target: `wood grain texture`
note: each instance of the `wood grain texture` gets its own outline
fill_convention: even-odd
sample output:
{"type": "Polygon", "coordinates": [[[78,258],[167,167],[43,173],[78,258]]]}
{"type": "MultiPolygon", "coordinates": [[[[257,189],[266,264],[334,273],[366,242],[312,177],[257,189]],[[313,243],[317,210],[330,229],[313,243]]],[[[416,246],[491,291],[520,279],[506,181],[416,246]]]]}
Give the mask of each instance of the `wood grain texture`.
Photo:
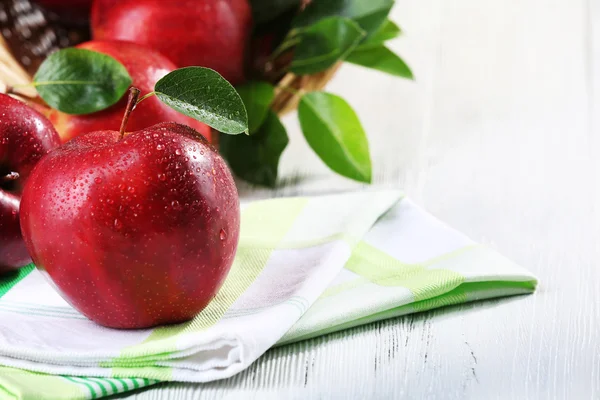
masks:
{"type": "MultiPolygon", "coordinates": [[[[541,285],[536,295],[454,307],[389,320],[272,350],[247,370],[231,379],[204,385],[167,384],[129,396],[136,399],[295,398],[426,398],[437,399],[490,398],[533,399],[600,398],[600,124],[600,4],[599,0],[398,0],[392,16],[407,33],[392,44],[408,60],[416,75],[416,82],[403,81],[351,66],[345,66],[328,89],[345,97],[358,110],[371,139],[376,185],[404,188],[408,195],[435,215],[480,242],[487,244],[539,275],[541,285]]],[[[291,145],[284,155],[282,185],[274,192],[242,186],[241,194],[249,198],[311,194],[362,187],[330,173],[309,149],[290,116],[291,145]]]]}

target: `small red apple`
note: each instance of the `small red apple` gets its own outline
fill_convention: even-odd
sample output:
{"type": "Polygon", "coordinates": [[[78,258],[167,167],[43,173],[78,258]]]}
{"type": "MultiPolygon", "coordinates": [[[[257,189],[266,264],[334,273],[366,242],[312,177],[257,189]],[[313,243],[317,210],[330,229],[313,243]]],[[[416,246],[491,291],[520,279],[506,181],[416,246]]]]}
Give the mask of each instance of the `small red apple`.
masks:
{"type": "Polygon", "coordinates": [[[238,241],[240,218],[239,202],[233,178],[224,161],[204,137],[189,127],[175,123],[163,123],[123,136],[117,131],[100,131],[77,137],[45,157],[37,166],[26,185],[21,206],[21,220],[23,235],[35,264],[47,273],[63,296],[76,308],[90,319],[104,326],[115,328],[143,328],[186,321],[198,314],[213,298],[222,284],[232,264],[238,241]]]}
{"type": "MultiPolygon", "coordinates": [[[[89,41],[76,47],[102,53],[110,56],[122,63],[129,73],[133,81],[133,85],[141,90],[143,94],[152,92],[157,81],[177,67],[163,55],[144,46],[122,41],[89,41]]],[[[105,110],[90,115],[70,115],[54,110],[50,114],[50,119],[58,131],[63,142],[85,133],[103,130],[118,130],[127,104],[127,95],[120,102],[105,110]]],[[[130,121],[128,127],[130,131],[136,131],[163,122],[178,122],[194,128],[210,141],[211,137],[211,130],[207,125],[181,114],[165,105],[154,96],[140,103],[130,121]]]]}
{"type": "Polygon", "coordinates": [[[41,114],[22,102],[4,94],[0,94],[0,274],[23,266],[31,262],[30,258],[22,238],[19,222],[19,206],[22,189],[33,168],[48,151],[60,145],[60,140],[51,123],[41,114]]]}
{"type": "Polygon", "coordinates": [[[194,66],[202,66],[214,69],[235,85],[244,82],[244,62],[252,28],[252,15],[248,0],[112,0],[95,0],[92,9],[92,28],[93,38],[97,40],[127,40],[146,45],[164,54],[179,67],[194,66]]]}

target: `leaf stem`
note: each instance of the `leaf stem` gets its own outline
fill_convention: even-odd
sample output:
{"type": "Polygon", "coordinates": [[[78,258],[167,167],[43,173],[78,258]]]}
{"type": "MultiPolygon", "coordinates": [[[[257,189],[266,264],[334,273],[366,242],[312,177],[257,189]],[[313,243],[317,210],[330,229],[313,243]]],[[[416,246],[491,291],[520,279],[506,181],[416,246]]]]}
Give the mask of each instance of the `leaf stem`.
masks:
{"type": "Polygon", "coordinates": [[[148,93],[137,100],[136,105],[136,106],[146,99],[154,95],[156,95],[156,92],[153,91],[153,92],[148,93]]]}
{"type": "Polygon", "coordinates": [[[121,134],[119,140],[123,139],[127,123],[132,112],[135,108],[138,103],[138,98],[140,94],[140,90],[135,87],[131,87],[129,90],[129,96],[128,101],[122,121],[119,133],[121,134]]]}
{"type": "Polygon", "coordinates": [[[286,51],[292,48],[298,44],[300,43],[301,39],[293,34],[290,34],[289,38],[286,38],[280,45],[273,53],[269,58],[269,61],[272,62],[280,56],[286,51]]]}

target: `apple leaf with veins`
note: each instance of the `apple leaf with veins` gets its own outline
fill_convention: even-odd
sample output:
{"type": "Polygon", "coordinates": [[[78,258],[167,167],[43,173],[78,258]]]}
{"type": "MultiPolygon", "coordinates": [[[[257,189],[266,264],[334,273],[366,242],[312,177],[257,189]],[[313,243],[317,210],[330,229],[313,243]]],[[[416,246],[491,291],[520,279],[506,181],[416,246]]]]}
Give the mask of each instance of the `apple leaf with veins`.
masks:
{"type": "Polygon", "coordinates": [[[109,107],[119,101],[132,83],[132,79],[123,65],[111,57],[97,52],[83,49],[68,48],[53,53],[43,62],[34,77],[33,83],[42,99],[50,106],[63,112],[76,115],[88,114],[99,111],[109,107]]]}
{"type": "Polygon", "coordinates": [[[329,168],[343,176],[365,183],[371,183],[372,177],[372,169],[368,139],[356,114],[347,102],[338,96],[323,92],[311,92],[303,96],[299,104],[298,115],[303,133],[308,143],[315,152],[329,168]]]}
{"type": "Polygon", "coordinates": [[[233,134],[248,133],[248,115],[241,97],[232,85],[214,70],[202,67],[186,67],[171,72],[158,81],[155,86],[155,93],[162,102],[179,112],[204,123],[224,133],[233,134]]]}

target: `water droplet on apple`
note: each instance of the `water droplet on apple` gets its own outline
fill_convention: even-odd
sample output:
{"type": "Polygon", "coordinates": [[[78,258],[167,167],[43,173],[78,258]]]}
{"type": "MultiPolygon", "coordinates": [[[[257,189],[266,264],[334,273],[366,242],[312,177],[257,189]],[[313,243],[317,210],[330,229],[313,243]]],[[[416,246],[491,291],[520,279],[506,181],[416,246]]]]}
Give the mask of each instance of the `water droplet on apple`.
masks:
{"type": "Polygon", "coordinates": [[[160,144],[159,143],[156,147],[156,149],[160,151],[164,149],[164,145],[160,144]]]}
{"type": "Polygon", "coordinates": [[[225,231],[226,230],[221,229],[220,232],[219,237],[221,241],[224,241],[226,239],[227,235],[225,231]]]}
{"type": "Polygon", "coordinates": [[[128,192],[133,194],[133,192],[134,194],[136,190],[135,188],[130,186],[129,188],[128,186],[128,192]]]}
{"type": "Polygon", "coordinates": [[[180,149],[176,149],[175,152],[176,155],[181,155],[182,154],[180,149]]]}
{"type": "Polygon", "coordinates": [[[103,180],[99,177],[96,177],[94,180],[94,181],[96,184],[100,184],[102,181],[103,180]]]}
{"type": "Polygon", "coordinates": [[[166,175],[164,174],[158,174],[158,179],[161,181],[165,181],[166,179],[166,175]]]}
{"type": "Polygon", "coordinates": [[[115,229],[120,230],[122,227],[122,223],[119,219],[115,219],[114,221],[114,225],[115,229]]]}
{"type": "Polygon", "coordinates": [[[171,202],[171,205],[174,210],[181,210],[181,206],[179,202],[176,200],[175,200],[171,202]]]}

